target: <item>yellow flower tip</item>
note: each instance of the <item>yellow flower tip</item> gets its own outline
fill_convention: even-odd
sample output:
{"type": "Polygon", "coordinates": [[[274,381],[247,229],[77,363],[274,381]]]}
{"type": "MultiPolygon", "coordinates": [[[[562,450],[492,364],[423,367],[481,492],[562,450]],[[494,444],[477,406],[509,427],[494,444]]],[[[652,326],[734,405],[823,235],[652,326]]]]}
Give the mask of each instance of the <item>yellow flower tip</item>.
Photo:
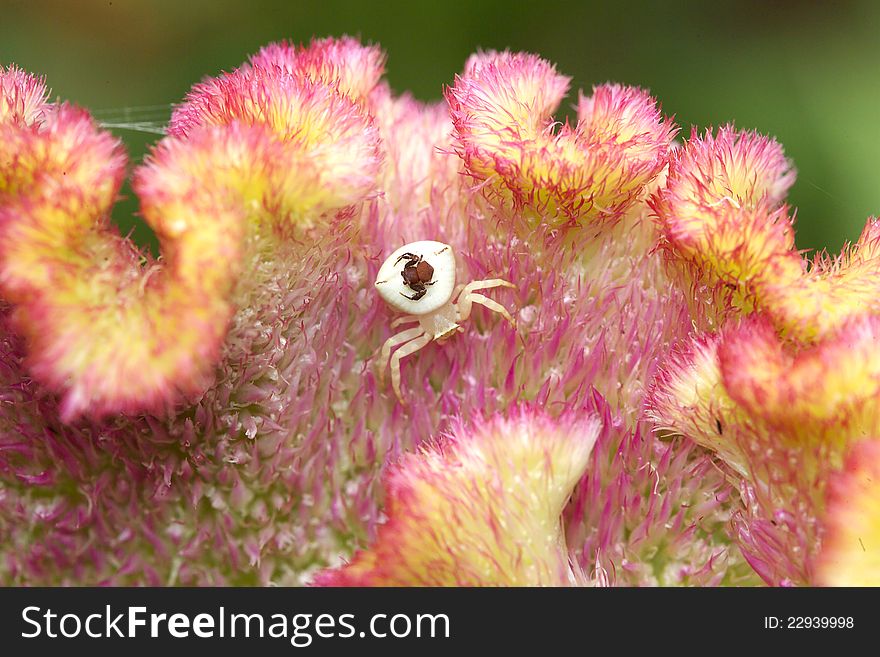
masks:
{"type": "Polygon", "coordinates": [[[860,440],[853,445],[842,470],[833,477],[829,485],[825,515],[825,535],[815,571],[815,581],[822,586],[880,586],[880,439],[860,440]]]}
{"type": "Polygon", "coordinates": [[[869,217],[858,240],[849,257],[850,262],[850,266],[854,266],[866,264],[874,264],[880,256],[880,220],[876,217],[869,217]]]}
{"type": "Polygon", "coordinates": [[[824,253],[817,256],[807,271],[802,267],[797,276],[787,272],[780,274],[775,263],[768,270],[768,274],[758,281],[757,289],[767,313],[773,320],[775,326],[791,338],[807,344],[833,334],[849,321],[864,314],[880,312],[880,222],[871,217],[867,223],[858,241],[853,245],[845,245],[839,257],[829,258],[824,253]]]}
{"type": "Polygon", "coordinates": [[[719,361],[719,336],[703,336],[691,340],[672,354],[658,374],[649,391],[646,401],[646,413],[661,433],[688,437],[701,446],[714,452],[743,477],[749,477],[748,461],[737,441],[735,429],[742,420],[742,414],[724,386],[719,361]]]}
{"type": "Polygon", "coordinates": [[[714,204],[725,199],[735,205],[748,208],[766,200],[771,206],[781,203],[795,179],[795,172],[778,142],[757,133],[748,131],[737,131],[731,124],[718,129],[717,134],[708,129],[701,137],[695,130],[682,148],[676,150],[670,164],[668,190],[677,202],[689,202],[695,206],[714,204]]]}
{"type": "Polygon", "coordinates": [[[718,351],[724,385],[731,397],[752,417],[760,418],[782,435],[811,440],[821,439],[842,441],[879,429],[876,400],[880,394],[880,354],[876,351],[880,336],[880,317],[863,316],[847,323],[837,332],[816,344],[801,348],[780,339],[770,322],[764,319],[753,319],[726,332],[718,351]]]}
{"type": "Polygon", "coordinates": [[[652,198],[651,204],[659,220],[664,238],[663,245],[673,259],[693,264],[708,275],[708,280],[745,289],[753,287],[753,280],[765,274],[773,261],[777,278],[789,280],[800,275],[802,268],[799,257],[795,250],[792,223],[786,207],[781,204],[795,174],[778,143],[755,133],[735,131],[732,126],[724,126],[715,135],[709,130],[701,137],[695,133],[671,158],[665,186],[652,198]]]}
{"type": "Polygon", "coordinates": [[[616,221],[643,194],[645,186],[661,174],[674,131],[669,121],[664,122],[654,100],[642,90],[614,85],[596,87],[593,97],[580,99],[578,126],[560,125],[552,118],[567,90],[570,79],[558,74],[551,64],[533,55],[491,52],[473,56],[446,95],[451,111],[457,150],[469,175],[477,182],[485,195],[498,207],[527,214],[526,231],[543,222],[554,225],[616,221]]]}
{"type": "Polygon", "coordinates": [[[880,227],[870,219],[858,242],[834,259],[821,254],[810,266],[795,249],[790,213],[782,201],[795,176],[778,143],[754,133],[738,132],[728,125],[714,134],[694,135],[671,158],[666,184],[652,198],[650,203],[659,221],[663,237],[662,244],[671,262],[693,280],[696,286],[722,291],[720,305],[747,313],[756,308],[770,318],[776,330],[795,342],[810,343],[833,334],[850,319],[879,309],[880,227]]]}
{"type": "MultiPolygon", "coordinates": [[[[213,240],[225,235],[230,244],[237,242],[233,237],[243,235],[248,221],[255,224],[281,222],[291,213],[307,214],[313,207],[308,194],[318,194],[318,190],[301,189],[301,196],[290,194],[285,186],[289,177],[306,185],[319,182],[313,172],[295,167],[297,161],[292,152],[266,127],[234,123],[227,126],[201,126],[193,128],[186,137],[168,137],[157,144],[133,175],[133,187],[142,201],[144,218],[171,252],[162,251],[166,258],[171,257],[184,240],[213,240]],[[206,211],[214,214],[207,223],[203,216],[206,211]]],[[[220,255],[220,243],[211,248],[201,248],[209,260],[220,255]]]]}
{"type": "Polygon", "coordinates": [[[577,132],[584,143],[599,151],[607,151],[608,160],[606,164],[620,175],[619,180],[607,179],[606,186],[610,188],[621,185],[630,185],[641,188],[667,166],[667,157],[677,128],[671,119],[664,119],[658,104],[646,90],[614,84],[606,84],[594,87],[592,97],[579,93],[577,132]]]}
{"type": "Polygon", "coordinates": [[[700,286],[722,291],[721,304],[746,313],[756,308],[767,315],[779,332],[800,343],[811,343],[832,334],[853,317],[880,310],[880,277],[880,226],[871,218],[858,242],[833,259],[821,253],[810,265],[796,251],[790,214],[782,201],[795,176],[778,143],[754,133],[738,132],[728,125],[713,135],[711,131],[702,136],[696,134],[673,154],[665,184],[652,198],[650,203],[659,221],[663,237],[661,244],[672,263],[700,286]]]}
{"type": "Polygon", "coordinates": [[[200,299],[178,293],[153,293],[143,297],[139,280],[117,292],[115,313],[95,313],[99,295],[106,299],[108,291],[93,283],[90,290],[60,289],[40,303],[25,307],[36,330],[30,332],[29,368],[35,378],[51,389],[62,392],[61,419],[68,422],[82,415],[97,419],[109,414],[150,412],[160,414],[166,412],[182,398],[200,393],[211,381],[232,311],[231,305],[223,300],[200,299]]]}
{"type": "Polygon", "coordinates": [[[98,212],[107,209],[116,197],[124,176],[126,160],[120,141],[107,132],[99,131],[92,118],[86,111],[68,104],[45,106],[40,112],[40,129],[14,122],[0,124],[0,193],[18,203],[36,186],[48,183],[58,187],[56,198],[60,204],[75,203],[88,212],[98,212]]]}
{"type": "Polygon", "coordinates": [[[120,188],[125,172],[126,158],[119,142],[108,133],[99,131],[90,116],[83,110],[65,104],[44,108],[40,130],[17,124],[0,125],[0,289],[7,300],[12,302],[27,301],[37,296],[63,271],[62,260],[80,260],[89,249],[83,244],[82,235],[93,229],[96,217],[107,213],[120,188]]]}
{"type": "Polygon", "coordinates": [[[251,176],[255,192],[259,185],[254,176],[261,175],[265,186],[277,194],[263,205],[273,205],[283,224],[308,226],[321,216],[356,204],[376,194],[382,161],[379,134],[374,121],[364,106],[338,91],[336,87],[276,66],[267,68],[245,67],[197,85],[171,118],[169,136],[189,139],[201,128],[209,126],[225,126],[234,132],[239,123],[243,141],[242,148],[248,148],[256,138],[245,135],[247,128],[262,128],[279,144],[275,149],[265,144],[256,148],[257,154],[249,154],[240,149],[238,160],[219,159],[215,162],[231,162],[231,167],[241,170],[243,164],[253,163],[251,176]]]}
{"type": "Polygon", "coordinates": [[[106,223],[106,211],[94,215],[78,196],[69,202],[52,194],[28,198],[3,210],[13,210],[14,221],[3,222],[0,252],[0,293],[14,305],[13,321],[28,343],[27,369],[41,384],[61,395],[61,417],[67,422],[83,414],[96,419],[110,413],[162,412],[185,396],[201,392],[211,379],[232,311],[227,296],[238,268],[243,214],[229,215],[216,198],[209,206],[200,206],[195,198],[188,211],[197,230],[187,231],[172,241],[163,235],[164,264],[151,263],[143,270],[141,253],[106,223]]]}
{"type": "MultiPolygon", "coordinates": [[[[485,126],[500,131],[509,130],[514,131],[525,130],[536,132],[544,128],[568,92],[571,78],[558,73],[553,64],[533,54],[489,51],[472,54],[466,62],[461,78],[456,78],[456,86],[460,80],[477,83],[465,89],[475,95],[466,106],[485,101],[484,116],[480,117],[485,126]]],[[[482,135],[488,139],[493,135],[482,135]]]]}
{"type": "Polygon", "coordinates": [[[721,283],[746,289],[755,287],[753,281],[769,271],[771,262],[778,263],[775,278],[789,280],[802,272],[800,258],[795,250],[790,220],[785,205],[772,210],[765,202],[748,209],[737,207],[723,200],[718,206],[701,208],[698,218],[679,215],[664,225],[664,246],[673,257],[690,262],[708,272],[721,283]]]}
{"type": "Polygon", "coordinates": [[[315,579],[316,585],[365,585],[388,586],[425,585],[571,585],[577,581],[569,562],[559,518],[572,490],[582,475],[598,433],[598,422],[593,418],[571,417],[557,420],[535,411],[518,410],[508,419],[497,417],[467,427],[459,423],[446,441],[424,448],[420,453],[406,456],[388,472],[385,483],[388,521],[380,527],[372,547],[357,554],[349,565],[321,572],[315,579]]]}

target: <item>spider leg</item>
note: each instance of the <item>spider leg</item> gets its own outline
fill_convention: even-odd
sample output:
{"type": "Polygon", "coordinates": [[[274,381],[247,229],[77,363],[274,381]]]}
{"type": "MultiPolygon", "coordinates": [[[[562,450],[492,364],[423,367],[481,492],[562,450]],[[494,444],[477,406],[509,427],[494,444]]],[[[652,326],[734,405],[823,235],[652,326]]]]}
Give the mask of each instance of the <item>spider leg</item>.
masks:
{"type": "Polygon", "coordinates": [[[479,293],[470,293],[468,296],[468,301],[482,305],[487,308],[502,315],[511,325],[515,327],[515,324],[513,319],[505,307],[493,300],[479,293]]]}
{"type": "Polygon", "coordinates": [[[390,325],[391,328],[395,328],[403,324],[419,321],[420,320],[419,316],[413,315],[406,315],[396,318],[390,325]]]}
{"type": "Polygon", "coordinates": [[[391,350],[396,346],[414,339],[425,333],[421,327],[416,327],[401,332],[388,338],[384,344],[381,350],[378,362],[379,381],[384,384],[384,373],[389,361],[391,350]]]}
{"type": "Polygon", "coordinates": [[[421,349],[431,342],[433,338],[432,334],[425,333],[400,347],[393,355],[390,363],[392,386],[395,393],[402,406],[406,404],[400,389],[400,360],[404,357],[421,349]]]}
{"type": "Polygon", "coordinates": [[[489,279],[483,280],[472,281],[464,286],[462,293],[466,294],[473,291],[498,287],[506,287],[515,288],[514,284],[502,279],[489,279]]]}
{"type": "MultiPolygon", "coordinates": [[[[490,301],[487,297],[474,293],[475,290],[499,287],[516,287],[511,283],[501,279],[488,279],[490,280],[474,281],[464,286],[456,303],[459,315],[459,321],[464,321],[468,319],[471,311],[472,305],[474,301],[500,313],[512,323],[512,320],[505,308],[503,313],[498,309],[478,300],[478,298],[490,301]]],[[[497,304],[500,308],[504,308],[497,304]]]]}
{"type": "Polygon", "coordinates": [[[417,256],[411,253],[405,253],[400,255],[397,259],[394,264],[398,264],[400,261],[404,259],[420,261],[422,256],[417,256]]]}
{"type": "Polygon", "coordinates": [[[422,298],[426,294],[427,290],[426,289],[422,289],[415,292],[417,293],[412,296],[409,296],[401,292],[400,295],[411,300],[416,301],[422,298]]]}

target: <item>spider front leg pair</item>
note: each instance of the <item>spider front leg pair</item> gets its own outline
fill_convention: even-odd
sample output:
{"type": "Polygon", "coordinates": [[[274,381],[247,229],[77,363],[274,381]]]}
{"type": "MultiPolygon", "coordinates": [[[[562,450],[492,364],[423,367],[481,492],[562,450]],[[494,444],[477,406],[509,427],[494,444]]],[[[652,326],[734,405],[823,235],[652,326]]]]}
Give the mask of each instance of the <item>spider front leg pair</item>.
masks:
{"type": "MultiPolygon", "coordinates": [[[[456,286],[453,295],[458,311],[457,323],[465,321],[469,318],[473,302],[482,305],[502,315],[511,325],[515,326],[514,320],[504,306],[493,300],[481,294],[476,293],[475,290],[487,289],[501,286],[515,288],[513,284],[502,279],[489,279],[478,281],[474,281],[468,284],[460,284],[456,286]]],[[[420,321],[421,317],[417,315],[405,315],[392,321],[391,329],[404,324],[420,321]]]]}
{"type": "Polygon", "coordinates": [[[504,287],[515,288],[514,284],[502,279],[489,279],[460,285],[456,288],[457,298],[458,321],[463,322],[469,318],[473,303],[477,303],[491,310],[500,314],[515,328],[515,322],[504,306],[485,296],[476,292],[476,290],[487,289],[497,287],[504,287]]]}
{"type": "Polygon", "coordinates": [[[389,338],[382,347],[378,361],[380,382],[384,379],[385,368],[390,366],[392,387],[401,403],[405,403],[400,387],[400,363],[401,359],[423,348],[433,341],[443,342],[458,331],[463,331],[460,324],[468,319],[474,303],[485,306],[514,324],[512,317],[504,306],[475,291],[499,287],[514,287],[512,283],[501,279],[482,280],[456,286],[454,254],[449,246],[438,242],[424,241],[406,245],[391,254],[379,270],[375,284],[380,294],[393,308],[409,314],[392,321],[392,328],[406,323],[419,322],[419,327],[405,330],[389,338]],[[407,258],[406,267],[412,268],[414,262],[420,264],[429,263],[432,280],[419,281],[427,286],[423,294],[411,297],[400,293],[400,286],[409,284],[408,272],[400,272],[399,262],[407,258]]]}

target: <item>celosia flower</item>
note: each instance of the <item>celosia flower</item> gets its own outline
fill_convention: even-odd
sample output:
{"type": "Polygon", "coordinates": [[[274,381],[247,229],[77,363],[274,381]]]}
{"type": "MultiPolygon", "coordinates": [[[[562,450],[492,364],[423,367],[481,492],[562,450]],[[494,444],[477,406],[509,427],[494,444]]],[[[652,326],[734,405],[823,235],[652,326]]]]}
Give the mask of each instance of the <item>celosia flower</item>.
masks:
{"type": "Polygon", "coordinates": [[[164,140],[136,176],[135,188],[143,199],[143,215],[159,237],[165,261],[140,267],[140,254],[115,234],[104,218],[121,182],[125,162],[113,138],[98,131],[86,113],[63,105],[46,112],[40,126],[21,127],[13,112],[3,126],[4,150],[10,161],[4,183],[6,198],[0,219],[2,249],[0,279],[5,299],[18,304],[15,317],[32,344],[33,373],[50,388],[65,393],[62,414],[68,419],[83,411],[95,415],[116,411],[158,410],[174,401],[175,395],[200,393],[209,381],[234,307],[231,298],[243,260],[257,247],[244,243],[276,228],[285,231],[290,223],[307,225],[328,211],[352,205],[373,191],[379,159],[376,136],[370,119],[350,100],[328,88],[276,72],[258,76],[241,73],[222,88],[225,95],[209,99],[233,114],[217,119],[229,126],[224,130],[197,127],[199,121],[216,123],[207,109],[202,116],[184,105],[188,129],[176,128],[180,136],[164,140]],[[259,114],[262,125],[256,127],[248,112],[259,114]]]}
{"type": "Polygon", "coordinates": [[[683,284],[694,288],[695,318],[706,316],[709,328],[717,328],[730,308],[739,313],[757,308],[771,318],[777,329],[801,341],[809,341],[833,332],[853,317],[876,309],[880,264],[876,223],[870,219],[858,242],[833,259],[820,255],[808,264],[795,249],[788,209],[782,202],[795,175],[777,143],[753,133],[737,133],[728,125],[714,136],[709,131],[702,138],[697,133],[672,157],[666,184],[652,201],[664,234],[663,244],[683,284]]]}
{"type": "MultiPolygon", "coordinates": [[[[777,420],[791,411],[792,397],[776,389],[765,398],[750,397],[751,393],[731,384],[731,379],[752,387],[786,377],[789,373],[784,366],[778,365],[762,372],[756,368],[744,371],[730,358],[733,354],[744,359],[760,359],[761,350],[782,351],[774,341],[772,348],[758,336],[768,339],[766,324],[733,326],[716,336],[699,336],[669,361],[657,378],[648,400],[649,414],[668,437],[681,435],[716,454],[738,483],[740,503],[731,505],[731,531],[747,561],[765,581],[775,584],[805,583],[811,581],[812,563],[819,545],[817,514],[822,506],[824,478],[834,466],[838,444],[822,438],[820,423],[784,423],[777,420]],[[758,413],[742,399],[752,400],[764,412],[758,413]]],[[[784,357],[774,353],[777,364],[784,357]]]]}
{"type": "Polygon", "coordinates": [[[43,82],[16,69],[0,69],[0,524],[3,583],[202,584],[392,583],[545,584],[734,584],[814,582],[822,536],[839,532],[825,512],[825,484],[859,434],[876,436],[874,322],[862,304],[876,289],[876,224],[837,260],[819,258],[810,267],[795,250],[784,195],[794,176],[778,144],[728,127],[670,150],[675,127],[645,90],[605,84],[579,100],[576,126],[552,121],[569,81],[534,54],[488,53],[473,56],[438,105],[395,95],[382,79],[384,53],[348,38],[267,46],[238,69],[198,84],[175,111],[167,133],[132,177],[144,217],[159,237],[162,256],[154,260],[118,234],[106,219],[126,167],[120,146],[81,109],[47,102],[43,82]],[[514,311],[515,327],[481,309],[444,344],[433,343],[402,361],[403,406],[379,380],[376,356],[397,317],[372,288],[380,263],[403,244],[425,240],[452,245],[461,281],[500,277],[515,286],[491,290],[492,299],[514,311]]]}
{"type": "Polygon", "coordinates": [[[660,220],[663,236],[662,247],[667,251],[680,285],[693,290],[693,314],[699,323],[705,315],[709,328],[717,327],[731,308],[748,311],[755,305],[754,280],[768,271],[771,262],[780,261],[779,268],[800,268],[787,207],[781,204],[787,190],[794,181],[794,174],[778,143],[753,133],[736,133],[732,126],[724,126],[714,135],[710,131],[701,137],[695,131],[687,142],[671,156],[666,183],[652,199],[652,206],[660,220]]]}
{"type": "Polygon", "coordinates": [[[387,518],[370,550],[358,553],[349,565],[319,574],[315,582],[326,585],[570,585],[578,582],[578,573],[571,568],[559,516],[587,463],[598,432],[598,423],[586,414],[555,419],[527,410],[512,410],[509,417],[477,422],[474,427],[454,426],[443,442],[422,448],[417,454],[407,455],[385,475],[387,518]]]}
{"type": "Polygon", "coordinates": [[[643,90],[613,85],[597,86],[592,97],[579,97],[577,126],[558,125],[552,117],[568,89],[569,79],[556,73],[554,66],[533,55],[489,52],[473,56],[447,93],[459,152],[468,174],[480,184],[491,201],[524,217],[521,233],[526,235],[542,224],[555,227],[571,223],[582,225],[617,222],[641,194],[646,186],[662,171],[674,128],[662,118],[652,98],[643,90]]]}
{"type": "MultiPolygon", "coordinates": [[[[827,555],[818,561],[826,526],[839,528],[825,554],[836,551],[834,540],[842,540],[852,550],[852,536],[840,532],[841,508],[839,491],[826,500],[829,479],[842,480],[837,471],[849,446],[857,456],[871,453],[857,441],[876,435],[880,428],[877,405],[877,333],[873,291],[877,285],[876,222],[870,219],[858,243],[833,260],[821,255],[809,264],[795,251],[783,196],[793,177],[779,147],[764,138],[723,128],[716,137],[696,135],[675,155],[666,184],[651,201],[661,224],[670,271],[692,290],[694,323],[706,332],[691,339],[657,378],[649,400],[649,413],[667,433],[683,435],[717,454],[738,477],[743,508],[733,514],[731,528],[749,564],[769,584],[831,582],[827,555]]],[[[853,510],[849,526],[871,526],[870,507],[853,510]]],[[[869,583],[871,568],[865,568],[863,580],[852,569],[837,582],[869,583]]],[[[855,456],[865,468],[869,457],[855,456]]]]}

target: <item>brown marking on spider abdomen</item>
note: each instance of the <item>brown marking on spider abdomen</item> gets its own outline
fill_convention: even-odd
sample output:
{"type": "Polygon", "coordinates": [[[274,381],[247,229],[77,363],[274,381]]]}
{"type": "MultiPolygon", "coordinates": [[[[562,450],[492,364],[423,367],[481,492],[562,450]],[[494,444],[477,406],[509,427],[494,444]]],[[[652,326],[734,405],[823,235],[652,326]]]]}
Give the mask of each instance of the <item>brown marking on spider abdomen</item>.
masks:
{"type": "Polygon", "coordinates": [[[415,267],[418,279],[422,283],[429,283],[433,277],[434,269],[427,261],[421,260],[415,267]]]}
{"type": "Polygon", "coordinates": [[[402,270],[401,274],[404,281],[407,286],[412,287],[420,282],[420,277],[416,267],[407,267],[402,270]]]}

